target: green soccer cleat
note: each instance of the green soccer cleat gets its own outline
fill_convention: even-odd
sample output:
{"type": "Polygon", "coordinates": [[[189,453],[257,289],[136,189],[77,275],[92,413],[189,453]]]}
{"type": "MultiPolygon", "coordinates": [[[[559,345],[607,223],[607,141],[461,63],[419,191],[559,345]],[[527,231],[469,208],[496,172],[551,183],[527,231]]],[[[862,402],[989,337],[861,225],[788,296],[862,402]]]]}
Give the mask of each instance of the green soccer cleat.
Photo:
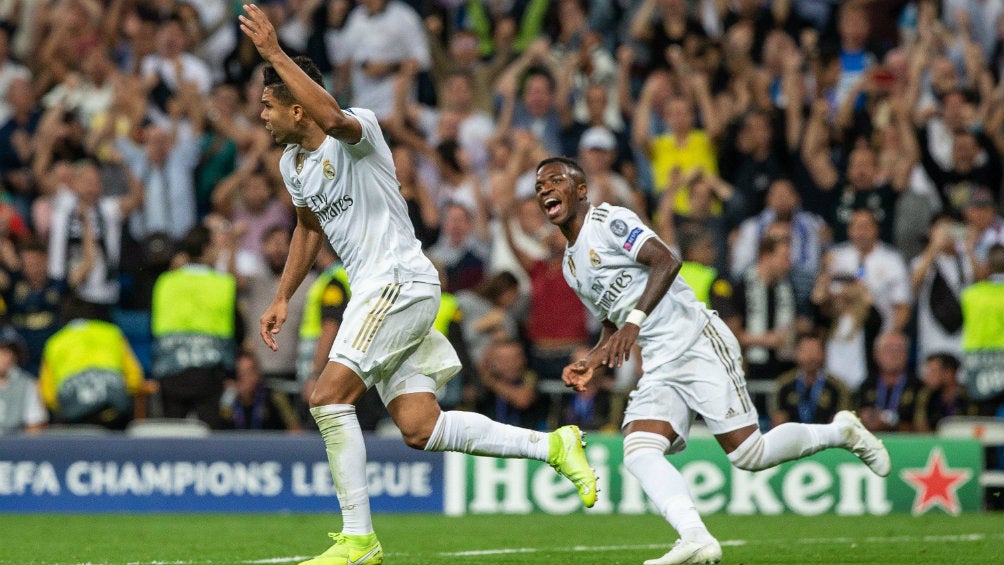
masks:
{"type": "Polygon", "coordinates": [[[329,536],[334,540],[334,544],[322,554],[312,559],[300,563],[300,565],[383,565],[383,553],[381,545],[375,533],[360,535],[337,533],[330,533],[329,536]]]}
{"type": "Polygon", "coordinates": [[[582,439],[582,434],[577,426],[564,426],[549,434],[549,453],[547,463],[553,467],[558,473],[568,479],[576,486],[580,498],[586,507],[590,508],[595,504],[597,479],[586,458],[584,450],[585,443],[582,439]]]}

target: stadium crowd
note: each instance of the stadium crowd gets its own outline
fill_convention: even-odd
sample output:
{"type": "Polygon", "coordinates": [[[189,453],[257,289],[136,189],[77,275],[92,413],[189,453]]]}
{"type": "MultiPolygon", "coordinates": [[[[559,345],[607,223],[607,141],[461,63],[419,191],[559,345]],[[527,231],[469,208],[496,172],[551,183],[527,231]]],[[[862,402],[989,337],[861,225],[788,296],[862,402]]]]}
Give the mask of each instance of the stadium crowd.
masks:
{"type": "MultiPolygon", "coordinates": [[[[949,414],[1004,415],[1004,220],[1001,216],[1004,139],[1004,3],[1000,0],[471,0],[263,0],[285,49],[315,59],[340,104],[373,109],[390,140],[401,187],[419,239],[442,273],[444,296],[437,325],[460,352],[465,367],[439,397],[444,407],[477,410],[499,421],[539,429],[574,423],[585,429],[615,430],[640,368],[630,363],[576,393],[561,384],[561,369],[594,343],[599,329],[561,276],[565,240],[540,212],[534,194],[535,164],[550,155],[574,156],[588,175],[592,203],[608,202],[636,210],[685,261],[681,275],[733,330],[744,349],[747,377],[766,427],[787,421],[828,422],[837,410],[854,407],[871,430],[926,432],[949,414]]],[[[313,425],[301,400],[324,362],[351,291],[334,255],[322,252],[315,272],[290,303],[291,318],[272,353],[253,330],[279,284],[295,217],[277,168],[281,151],[261,123],[262,61],[236,24],[241,3],[228,0],[2,0],[0,4],[0,285],[0,435],[82,422],[121,430],[133,418],[194,415],[217,429],[302,429],[313,425]]],[[[358,411],[364,430],[387,423],[378,398],[366,396],[358,411]]]]}

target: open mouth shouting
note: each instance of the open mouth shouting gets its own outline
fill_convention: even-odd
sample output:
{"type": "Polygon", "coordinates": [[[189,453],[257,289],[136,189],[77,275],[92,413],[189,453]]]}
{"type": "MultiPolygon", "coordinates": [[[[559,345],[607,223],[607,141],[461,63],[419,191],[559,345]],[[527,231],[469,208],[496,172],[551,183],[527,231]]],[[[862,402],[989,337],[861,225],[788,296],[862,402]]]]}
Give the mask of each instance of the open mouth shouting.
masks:
{"type": "Polygon", "coordinates": [[[553,220],[560,216],[564,210],[564,205],[558,198],[551,196],[543,198],[542,203],[542,208],[549,219],[553,220]]]}

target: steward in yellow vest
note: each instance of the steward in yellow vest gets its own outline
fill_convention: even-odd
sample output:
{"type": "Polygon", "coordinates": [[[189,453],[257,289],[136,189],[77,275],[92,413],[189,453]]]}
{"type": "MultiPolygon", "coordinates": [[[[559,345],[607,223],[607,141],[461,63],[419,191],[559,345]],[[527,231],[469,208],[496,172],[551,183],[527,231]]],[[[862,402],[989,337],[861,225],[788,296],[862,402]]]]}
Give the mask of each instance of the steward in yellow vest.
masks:
{"type": "Polygon", "coordinates": [[[224,379],[232,375],[236,351],[237,301],[236,279],[232,274],[215,271],[209,266],[215,262],[215,251],[211,245],[211,235],[208,229],[200,225],[192,228],[179,245],[189,260],[184,266],[161,274],[154,285],[151,318],[152,334],[154,339],[152,373],[154,378],[160,380],[165,417],[183,418],[192,412],[215,429],[226,427],[218,409],[224,379]]]}
{"type": "Polygon", "coordinates": [[[963,290],[960,299],[963,315],[962,343],[963,349],[963,375],[962,382],[966,385],[970,398],[981,405],[980,412],[990,416],[1004,397],[1004,247],[998,244],[991,247],[988,253],[988,260],[992,273],[987,280],[971,285],[963,290]]]}
{"type": "Polygon", "coordinates": [[[43,400],[57,422],[98,424],[113,429],[123,429],[133,415],[133,398],[143,387],[143,371],[125,336],[115,324],[96,319],[86,311],[90,306],[75,298],[70,298],[64,309],[64,318],[71,320],[47,340],[44,347],[39,377],[39,385],[43,400]]]}

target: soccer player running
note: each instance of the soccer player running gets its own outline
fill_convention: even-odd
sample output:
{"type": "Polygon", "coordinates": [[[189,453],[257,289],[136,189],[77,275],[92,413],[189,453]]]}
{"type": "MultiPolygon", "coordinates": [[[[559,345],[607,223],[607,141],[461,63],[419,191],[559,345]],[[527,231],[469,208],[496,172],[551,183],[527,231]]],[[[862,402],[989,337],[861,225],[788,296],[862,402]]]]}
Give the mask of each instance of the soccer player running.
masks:
{"type": "Polygon", "coordinates": [[[383,552],[372,526],[367,488],[365,445],[353,405],[370,386],[376,388],[409,447],[431,451],[458,451],[478,455],[529,458],[546,461],[573,483],[587,508],[595,503],[596,479],[586,460],[579,428],[565,427],[548,434],[501,424],[477,413],[440,411],[434,392],[460,370],[459,359],[447,339],[432,328],[440,300],[439,275],[421,251],[400,192],[390,152],[373,112],[360,108],[342,109],[323,87],[320,73],[308,58],[292,59],[280,49],[274,28],[260,8],[246,4],[239,24],[266,62],[261,118],[276,141],[287,146],[280,160],[280,171],[296,207],[297,221],[288,258],[276,297],[260,319],[260,337],[275,351],[275,337],[287,318],[287,303],[312,265],[325,235],[344,264],[353,291],[326,366],[317,380],[308,404],[322,435],[343,518],[343,531],[331,535],[335,545],[306,565],[373,565],[383,563],[383,552]]]}
{"type": "Polygon", "coordinates": [[[676,276],[682,263],[670,250],[631,210],[605,203],[594,207],[586,200],[587,184],[582,169],[572,160],[556,156],[538,164],[535,188],[540,208],[568,239],[563,267],[564,277],[603,326],[599,341],[586,357],[565,367],[562,380],[577,390],[582,390],[598,368],[619,366],[628,359],[633,345],[640,345],[644,375],[630,398],[624,417],[624,463],[659,511],[681,536],[664,556],[644,562],[649,565],[720,562],[721,548],[702,522],[683,477],[664,455],[684,450],[694,414],[701,415],[734,466],[751,471],[761,470],[832,447],[849,449],[881,477],[890,473],[890,459],[882,443],[863,427],[853,412],[839,412],[830,425],[783,424],[763,435],[758,429],[758,415],[746,390],[739,343],[716,313],[705,308],[687,284],[676,276]]]}

